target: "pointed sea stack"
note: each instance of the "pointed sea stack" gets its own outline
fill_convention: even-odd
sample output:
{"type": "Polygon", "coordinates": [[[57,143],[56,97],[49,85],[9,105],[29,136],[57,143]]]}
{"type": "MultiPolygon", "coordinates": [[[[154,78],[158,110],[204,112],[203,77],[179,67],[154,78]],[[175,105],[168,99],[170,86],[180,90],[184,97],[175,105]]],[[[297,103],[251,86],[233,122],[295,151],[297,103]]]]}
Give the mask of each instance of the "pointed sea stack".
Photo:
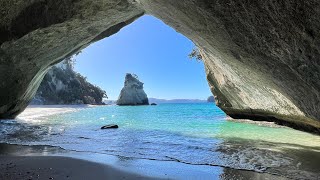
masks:
{"type": "Polygon", "coordinates": [[[149,103],[147,95],[144,91],[143,88],[143,83],[139,81],[137,76],[134,74],[127,73],[125,79],[124,86],[121,91],[119,97],[117,101],[117,105],[126,106],[145,105],[149,105],[149,103]]]}
{"type": "Polygon", "coordinates": [[[211,103],[211,102],[215,103],[215,101],[214,96],[210,96],[207,98],[207,102],[211,103]]]}

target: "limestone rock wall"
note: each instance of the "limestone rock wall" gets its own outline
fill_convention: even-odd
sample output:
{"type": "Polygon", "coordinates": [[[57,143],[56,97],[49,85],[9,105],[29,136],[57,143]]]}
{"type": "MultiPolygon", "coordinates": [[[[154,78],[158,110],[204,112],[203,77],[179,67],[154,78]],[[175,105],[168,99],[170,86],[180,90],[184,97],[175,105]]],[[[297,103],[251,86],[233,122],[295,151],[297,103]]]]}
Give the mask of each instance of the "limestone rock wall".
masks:
{"type": "Polygon", "coordinates": [[[22,111],[35,92],[48,67],[62,59],[66,56],[74,53],[91,43],[115,33],[121,28],[145,13],[153,15],[189,38],[200,48],[206,68],[208,82],[215,96],[218,106],[232,117],[274,121],[311,132],[320,133],[320,36],[320,2],[316,0],[284,0],[280,1],[268,0],[249,1],[245,0],[103,0],[26,0],[0,0],[0,99],[0,118],[12,118],[22,111]]]}
{"type": "Polygon", "coordinates": [[[248,118],[258,120],[270,120],[296,128],[319,133],[320,123],[320,52],[319,48],[320,42],[320,2],[316,0],[301,1],[297,0],[285,0],[281,1],[263,0],[252,1],[240,0],[204,0],[190,1],[186,0],[176,1],[148,0],[139,0],[140,4],[149,13],[157,17],[181,33],[193,40],[200,49],[206,68],[207,78],[212,91],[216,98],[217,105],[229,115],[235,118],[248,118]]]}
{"type": "Polygon", "coordinates": [[[0,70],[1,74],[0,79],[0,118],[13,118],[23,111],[34,95],[42,79],[50,66],[86,47],[91,43],[103,38],[110,36],[143,14],[143,10],[131,4],[126,0],[31,0],[0,0],[0,70]]]}

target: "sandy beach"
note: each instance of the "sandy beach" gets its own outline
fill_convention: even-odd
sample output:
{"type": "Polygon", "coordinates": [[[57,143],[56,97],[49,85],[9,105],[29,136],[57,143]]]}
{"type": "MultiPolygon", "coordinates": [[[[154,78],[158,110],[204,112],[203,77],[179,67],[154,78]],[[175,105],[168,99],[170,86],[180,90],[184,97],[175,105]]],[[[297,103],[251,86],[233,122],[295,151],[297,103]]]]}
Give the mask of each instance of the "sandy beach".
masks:
{"type": "Polygon", "coordinates": [[[78,111],[85,108],[95,107],[95,105],[30,105],[17,117],[18,119],[27,120],[25,121],[31,120],[45,118],[49,116],[51,116],[59,114],[68,113],[78,111]]]}
{"type": "Polygon", "coordinates": [[[42,156],[0,156],[0,179],[6,180],[33,179],[42,179],[75,180],[80,180],[93,179],[97,180],[114,179],[152,179],[143,176],[119,170],[106,165],[68,157],[42,156]]]}
{"type": "Polygon", "coordinates": [[[264,179],[271,179],[286,180],[287,178],[270,174],[236,169],[208,166],[197,166],[185,164],[177,162],[149,160],[118,159],[114,157],[118,163],[112,158],[96,157],[95,161],[89,161],[88,155],[84,154],[77,154],[71,153],[58,147],[48,146],[32,146],[3,144],[0,143],[0,179],[9,180],[21,180],[19,179],[36,180],[38,179],[43,180],[53,179],[64,180],[83,180],[92,179],[96,180],[117,179],[128,179],[130,180],[141,179],[209,179],[234,180],[243,179],[249,180],[264,179]]]}
{"type": "MultiPolygon", "coordinates": [[[[66,150],[56,146],[30,145],[21,145],[0,143],[0,179],[12,180],[21,179],[91,179],[99,180],[106,179],[197,179],[201,176],[201,179],[220,179],[224,180],[235,179],[287,179],[283,177],[265,173],[260,173],[252,171],[235,169],[217,166],[210,166],[194,165],[171,161],[161,161],[149,159],[140,159],[109,155],[105,154],[96,154],[66,150]]],[[[28,121],[32,122],[41,121],[41,119],[63,113],[68,113],[82,110],[94,106],[78,105],[59,105],[49,106],[30,106],[17,118],[21,121],[28,123],[28,121]]]]}
{"type": "MultiPolygon", "coordinates": [[[[128,172],[119,170],[110,166],[103,164],[69,157],[55,156],[45,156],[59,151],[60,153],[64,151],[54,147],[39,148],[39,146],[26,146],[3,144],[0,147],[0,179],[9,180],[30,179],[39,179],[78,180],[93,179],[97,180],[114,179],[151,179],[151,178],[128,172]]],[[[22,113],[17,117],[24,121],[35,121],[35,119],[41,119],[50,116],[78,111],[84,108],[96,107],[92,105],[31,105],[22,113]]]]}

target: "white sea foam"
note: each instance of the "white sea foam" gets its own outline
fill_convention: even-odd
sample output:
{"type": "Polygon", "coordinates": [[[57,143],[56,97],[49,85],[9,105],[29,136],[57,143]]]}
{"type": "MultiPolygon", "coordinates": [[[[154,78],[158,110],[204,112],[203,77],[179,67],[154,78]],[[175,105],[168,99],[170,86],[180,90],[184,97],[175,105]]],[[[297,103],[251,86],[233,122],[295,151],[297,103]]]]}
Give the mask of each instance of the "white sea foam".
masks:
{"type": "Polygon", "coordinates": [[[312,180],[319,175],[318,171],[320,137],[288,128],[275,128],[267,123],[263,124],[242,123],[225,120],[225,114],[212,104],[166,104],[155,107],[149,106],[128,107],[118,106],[101,106],[94,108],[86,108],[91,106],[30,106],[21,114],[17,120],[5,120],[0,122],[0,130],[1,142],[30,145],[48,145],[59,146],[67,150],[97,154],[105,154],[138,159],[149,159],[163,161],[175,161],[187,164],[217,166],[273,173],[289,177],[307,177],[312,180]],[[119,125],[119,129],[105,130],[99,129],[103,125],[112,123],[119,125]]]}

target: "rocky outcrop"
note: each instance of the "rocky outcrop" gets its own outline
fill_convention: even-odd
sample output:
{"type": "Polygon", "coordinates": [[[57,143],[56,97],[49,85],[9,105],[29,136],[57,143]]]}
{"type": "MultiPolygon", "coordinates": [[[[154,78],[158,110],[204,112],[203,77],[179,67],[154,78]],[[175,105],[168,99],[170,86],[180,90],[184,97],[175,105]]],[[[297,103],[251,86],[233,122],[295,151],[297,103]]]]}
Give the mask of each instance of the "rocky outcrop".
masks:
{"type": "Polygon", "coordinates": [[[0,0],[0,70],[1,74],[0,79],[0,118],[13,118],[23,111],[35,94],[43,78],[51,66],[71,55],[86,47],[90,44],[117,32],[123,27],[129,24],[144,13],[142,9],[132,4],[126,0],[66,0],[36,0],[32,1],[16,0],[8,1],[4,0],[0,0]]]}
{"type": "Polygon", "coordinates": [[[13,118],[22,111],[33,96],[48,68],[53,64],[98,40],[111,35],[145,13],[153,15],[189,38],[198,46],[206,68],[208,82],[212,91],[215,95],[217,105],[228,114],[234,118],[267,119],[311,132],[320,133],[320,45],[320,2],[316,0],[284,0],[280,1],[266,0],[249,1],[243,0],[199,0],[195,1],[185,0],[174,1],[162,0],[51,0],[44,1],[40,0],[28,1],[19,0],[7,1],[2,0],[0,4],[0,73],[0,118],[13,118]]]}
{"type": "Polygon", "coordinates": [[[60,104],[85,104],[100,105],[104,104],[102,101],[104,97],[107,97],[106,92],[99,87],[92,84],[87,81],[85,77],[78,73],[73,70],[72,61],[71,57],[67,59],[56,65],[51,68],[45,76],[35,96],[31,102],[31,104],[41,104],[45,105],[60,104]]]}
{"type": "Polygon", "coordinates": [[[207,102],[215,102],[214,96],[210,96],[207,98],[207,102]]]}
{"type": "Polygon", "coordinates": [[[117,105],[149,105],[149,101],[146,93],[144,92],[143,87],[143,83],[139,81],[138,77],[137,76],[133,74],[127,73],[125,77],[124,87],[122,89],[120,93],[119,97],[117,101],[117,105]]]}
{"type": "Polygon", "coordinates": [[[114,124],[110,124],[108,125],[102,126],[101,129],[115,129],[119,128],[118,125],[114,124]]]}
{"type": "Polygon", "coordinates": [[[255,120],[266,120],[273,121],[296,128],[320,134],[320,48],[320,19],[316,17],[320,16],[320,2],[316,0],[308,0],[304,1],[294,0],[273,1],[269,0],[246,1],[240,0],[210,1],[206,0],[192,1],[184,0],[180,1],[140,0],[140,4],[147,12],[157,17],[189,38],[201,49],[200,53],[205,64],[207,77],[211,90],[215,96],[217,105],[230,116],[234,118],[247,118],[255,120]]]}

